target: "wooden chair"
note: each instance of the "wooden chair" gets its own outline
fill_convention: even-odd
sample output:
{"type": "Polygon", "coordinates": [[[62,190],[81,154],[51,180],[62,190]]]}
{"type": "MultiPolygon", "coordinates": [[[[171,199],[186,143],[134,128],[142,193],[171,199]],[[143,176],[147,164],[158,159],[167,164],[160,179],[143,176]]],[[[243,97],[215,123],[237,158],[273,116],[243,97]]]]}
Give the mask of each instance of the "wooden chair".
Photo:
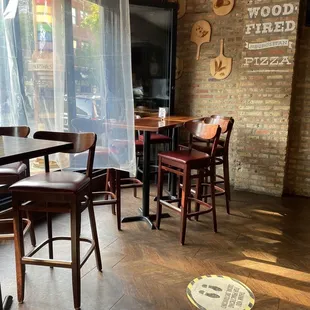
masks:
{"type": "MultiPolygon", "coordinates": [[[[221,128],[221,136],[218,144],[216,150],[215,154],[216,160],[215,159],[216,166],[223,166],[223,175],[216,174],[217,179],[215,182],[216,196],[225,195],[227,213],[230,214],[230,206],[231,194],[230,189],[229,166],[229,145],[231,134],[233,127],[234,123],[234,119],[232,117],[228,117],[217,115],[213,115],[204,119],[204,122],[208,124],[218,124],[221,128]],[[224,188],[217,185],[223,184],[224,188]]],[[[207,142],[198,141],[196,140],[192,145],[193,148],[200,151],[205,152],[209,154],[212,148],[212,141],[207,142]]],[[[207,179],[205,184],[204,182],[203,186],[207,187],[210,185],[207,179]]],[[[209,192],[202,196],[206,198],[210,196],[209,192]]]]}
{"type": "MultiPolygon", "coordinates": [[[[134,197],[137,197],[137,188],[141,188],[143,184],[138,178],[121,178],[121,172],[116,169],[97,169],[95,172],[95,178],[100,179],[105,178],[105,190],[93,191],[93,205],[95,206],[112,205],[112,213],[117,216],[117,224],[118,230],[121,230],[121,188],[133,188],[134,197]]],[[[99,135],[105,130],[101,120],[95,120],[77,118],[70,121],[76,132],[85,132],[89,128],[90,128],[99,135]]],[[[109,156],[109,149],[102,147],[96,147],[95,152],[95,160],[97,159],[99,163],[103,161],[107,161],[109,156]]],[[[122,150],[128,142],[124,140],[125,141],[117,141],[110,147],[112,152],[114,148],[116,152],[122,150]]],[[[136,151],[138,154],[143,152],[143,142],[136,140],[136,151]]],[[[84,156],[82,154],[77,156],[84,156]]]]}
{"type": "Polygon", "coordinates": [[[18,301],[21,303],[24,299],[25,275],[25,265],[27,264],[68,268],[72,269],[72,277],[74,308],[80,309],[80,295],[81,282],[80,269],[94,250],[95,252],[97,267],[100,272],[102,268],[95,218],[94,213],[92,191],[91,187],[94,156],[96,141],[96,135],[93,133],[66,133],[39,131],[34,134],[34,139],[43,139],[48,140],[72,142],[74,147],[65,153],[79,153],[88,151],[88,156],[86,174],[70,171],[63,171],[49,172],[49,166],[48,155],[45,156],[45,173],[38,174],[22,180],[16,183],[10,187],[12,194],[14,218],[14,233],[16,264],[18,301]],[[22,230],[21,211],[24,210],[34,212],[47,212],[47,217],[48,239],[36,247],[26,255],[24,252],[24,244],[22,236],[22,230]],[[52,226],[51,213],[69,213],[71,225],[71,237],[53,237],[52,226]],[[67,261],[53,260],[53,242],[59,240],[71,240],[71,260],[67,261]],[[80,237],[81,223],[81,214],[84,209],[88,209],[92,235],[92,240],[80,237]],[[49,258],[33,258],[32,256],[40,250],[44,245],[48,245],[49,253],[49,258]],[[91,245],[85,256],[80,261],[80,241],[91,243],[91,245]]]}
{"type": "Polygon", "coordinates": [[[214,186],[215,178],[215,152],[220,136],[221,130],[218,125],[206,124],[202,121],[193,121],[185,124],[185,127],[190,134],[190,141],[188,149],[182,150],[159,153],[158,183],[157,194],[157,206],[156,225],[159,230],[160,226],[162,210],[162,205],[170,208],[175,211],[181,213],[181,220],[180,241],[183,246],[185,240],[186,226],[187,218],[196,217],[201,214],[212,212],[213,216],[214,231],[217,231],[216,213],[215,204],[215,190],[214,186]],[[164,177],[164,172],[168,172],[173,173],[183,178],[183,182],[180,208],[171,204],[180,201],[177,199],[168,201],[162,199],[164,177]],[[211,187],[212,205],[201,200],[202,196],[202,186],[203,178],[207,171],[211,179],[211,187]],[[212,152],[209,154],[192,149],[192,143],[194,136],[202,141],[207,141],[213,138],[213,143],[212,152]],[[196,177],[196,193],[195,197],[191,197],[191,180],[196,177]],[[191,208],[188,207],[190,201],[195,201],[195,211],[191,213],[191,208]],[[193,176],[191,174],[192,170],[198,170],[197,175],[193,176]],[[200,205],[204,206],[206,209],[200,211],[200,205]]]}
{"type": "MultiPolygon", "coordinates": [[[[13,227],[13,219],[7,217],[12,217],[11,194],[9,190],[9,187],[16,182],[28,176],[29,176],[29,161],[26,162],[18,162],[0,166],[0,195],[2,195],[2,202],[0,208],[0,240],[14,240],[13,227]]],[[[26,126],[13,126],[11,127],[0,127],[0,136],[4,135],[7,136],[15,136],[20,137],[27,138],[30,132],[30,128],[26,126]]],[[[35,246],[36,242],[35,234],[30,215],[31,214],[27,213],[27,218],[23,218],[24,230],[24,236],[29,230],[32,245],[35,246]]]]}
{"type": "MultiPolygon", "coordinates": [[[[150,145],[152,145],[155,149],[155,154],[159,153],[158,152],[158,146],[163,145],[165,150],[169,149],[171,144],[172,140],[169,136],[159,133],[161,132],[157,132],[155,133],[151,133],[150,136],[150,145]]],[[[140,164],[141,163],[141,159],[143,159],[143,148],[142,149],[141,156],[137,156],[137,173],[143,174],[143,170],[140,164]]],[[[142,143],[142,148],[144,143],[144,136],[142,132],[138,130],[138,135],[137,139],[142,143]]],[[[152,165],[151,166],[156,169],[150,173],[152,174],[156,174],[158,166],[156,162],[152,165]]],[[[141,118],[141,116],[139,115],[135,115],[136,120],[141,118]]]]}

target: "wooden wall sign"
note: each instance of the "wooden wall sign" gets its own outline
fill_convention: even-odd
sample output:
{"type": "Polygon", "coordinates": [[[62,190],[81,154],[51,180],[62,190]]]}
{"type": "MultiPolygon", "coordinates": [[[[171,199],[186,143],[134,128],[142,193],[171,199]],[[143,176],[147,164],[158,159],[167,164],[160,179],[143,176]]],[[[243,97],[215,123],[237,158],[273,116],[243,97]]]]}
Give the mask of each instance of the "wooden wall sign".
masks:
{"type": "Polygon", "coordinates": [[[234,6],[235,0],[213,0],[213,5],[212,5],[214,13],[217,15],[222,16],[229,14],[232,10],[234,6]]]}
{"type": "Polygon", "coordinates": [[[220,51],[220,55],[217,57],[211,60],[210,67],[210,72],[212,76],[216,79],[221,80],[227,78],[230,74],[232,70],[232,58],[229,58],[225,57],[223,53],[224,45],[223,39],[221,39],[220,51]]]}
{"type": "Polygon", "coordinates": [[[179,19],[185,15],[186,11],[186,0],[179,0],[177,1],[179,5],[178,14],[178,19],[179,19]]]}
{"type": "Polygon", "coordinates": [[[182,59],[178,57],[176,57],[176,68],[175,79],[179,79],[181,76],[183,72],[184,66],[183,59],[182,59]]]}
{"type": "Polygon", "coordinates": [[[178,3],[179,7],[178,12],[178,16],[177,14],[178,19],[179,19],[185,15],[186,11],[186,0],[169,0],[169,2],[178,3]]]}
{"type": "Polygon", "coordinates": [[[289,50],[294,48],[295,42],[291,40],[297,27],[297,18],[300,6],[296,3],[280,3],[269,5],[260,6],[255,3],[254,6],[247,6],[247,17],[245,26],[243,39],[245,42],[245,47],[242,54],[242,67],[248,68],[252,72],[281,72],[289,70],[284,67],[293,65],[293,53],[289,50]]]}
{"type": "Polygon", "coordinates": [[[211,27],[208,21],[203,20],[199,20],[193,25],[191,33],[191,41],[197,44],[197,52],[196,59],[199,60],[200,54],[200,49],[202,44],[205,43],[210,42],[211,36],[211,27]]]}

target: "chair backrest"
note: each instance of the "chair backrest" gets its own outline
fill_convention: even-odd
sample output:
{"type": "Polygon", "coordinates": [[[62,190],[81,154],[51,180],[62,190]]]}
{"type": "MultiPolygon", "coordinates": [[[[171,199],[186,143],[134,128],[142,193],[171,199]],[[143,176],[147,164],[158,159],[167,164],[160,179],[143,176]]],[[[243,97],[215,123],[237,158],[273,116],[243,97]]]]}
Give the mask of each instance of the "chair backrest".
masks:
{"type": "Polygon", "coordinates": [[[215,124],[208,124],[204,122],[204,120],[200,121],[194,120],[196,121],[187,122],[184,126],[186,130],[190,133],[189,146],[190,151],[192,149],[192,145],[193,139],[194,138],[198,139],[199,141],[208,142],[211,140],[213,141],[210,156],[214,156],[215,152],[219,139],[221,133],[221,129],[219,125],[215,124]]]}
{"type": "MultiPolygon", "coordinates": [[[[73,148],[69,150],[64,151],[64,153],[81,153],[87,151],[89,151],[88,155],[86,176],[92,177],[92,173],[94,158],[97,136],[95,133],[88,132],[82,133],[71,133],[57,132],[43,131],[35,132],[33,137],[36,139],[51,140],[55,141],[72,142],[73,144],[73,148]]],[[[46,171],[49,171],[48,156],[45,156],[45,165],[46,171]]]]}
{"type": "Polygon", "coordinates": [[[30,128],[27,126],[11,126],[7,127],[0,127],[0,137],[1,135],[8,136],[12,136],[25,138],[28,137],[28,136],[30,132],[30,128]]]}
{"type": "Polygon", "coordinates": [[[222,134],[231,133],[233,127],[234,121],[235,120],[231,117],[229,117],[218,115],[211,115],[211,117],[209,118],[205,118],[205,122],[207,123],[211,122],[211,123],[220,125],[222,132],[222,134]]]}
{"type": "Polygon", "coordinates": [[[209,118],[205,118],[205,123],[218,124],[221,128],[222,132],[221,130],[222,135],[226,135],[226,136],[223,141],[223,143],[221,139],[220,142],[224,147],[226,153],[228,153],[229,145],[230,138],[234,123],[234,119],[232,117],[228,117],[219,115],[213,115],[209,118]]]}

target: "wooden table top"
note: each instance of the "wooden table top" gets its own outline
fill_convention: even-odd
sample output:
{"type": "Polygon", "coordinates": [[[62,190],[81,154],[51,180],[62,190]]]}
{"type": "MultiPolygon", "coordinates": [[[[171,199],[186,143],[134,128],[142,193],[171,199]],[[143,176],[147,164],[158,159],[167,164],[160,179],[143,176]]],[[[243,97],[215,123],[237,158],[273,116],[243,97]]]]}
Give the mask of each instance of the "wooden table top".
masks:
{"type": "Polygon", "coordinates": [[[156,132],[161,129],[171,129],[177,127],[181,127],[184,123],[179,121],[168,120],[166,119],[162,121],[158,118],[146,117],[147,118],[136,119],[135,122],[135,129],[138,130],[145,131],[156,132]]]}
{"type": "MultiPolygon", "coordinates": [[[[183,124],[189,121],[202,118],[201,117],[187,116],[169,116],[162,120],[157,116],[151,116],[147,117],[135,119],[135,130],[145,131],[156,132],[161,129],[170,129],[183,126],[183,124]]],[[[104,120],[101,124],[108,126],[122,129],[126,129],[128,125],[124,122],[119,122],[112,120],[104,120]]]]}
{"type": "Polygon", "coordinates": [[[0,165],[7,164],[28,159],[42,156],[59,152],[71,149],[73,144],[70,142],[63,142],[44,140],[6,136],[0,136],[0,165]]]}
{"type": "MultiPolygon", "coordinates": [[[[199,119],[202,117],[192,116],[182,116],[174,115],[172,116],[168,116],[164,119],[167,121],[175,121],[184,123],[190,121],[199,119]]],[[[143,118],[145,119],[162,120],[157,116],[150,116],[143,118]]]]}

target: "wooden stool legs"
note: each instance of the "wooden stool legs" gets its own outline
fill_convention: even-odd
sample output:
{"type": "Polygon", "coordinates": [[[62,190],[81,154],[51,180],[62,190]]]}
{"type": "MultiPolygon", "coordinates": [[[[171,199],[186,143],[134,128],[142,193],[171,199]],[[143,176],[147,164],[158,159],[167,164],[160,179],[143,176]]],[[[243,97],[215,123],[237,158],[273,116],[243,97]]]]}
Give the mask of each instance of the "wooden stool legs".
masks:
{"type": "Polygon", "coordinates": [[[182,186],[178,187],[181,189],[181,203],[178,204],[178,207],[174,206],[168,201],[161,200],[163,191],[164,175],[165,170],[173,172],[173,168],[162,166],[162,161],[160,156],[159,159],[158,179],[157,194],[157,202],[156,225],[157,229],[160,229],[162,210],[162,204],[172,209],[181,213],[180,242],[184,246],[186,232],[187,218],[196,217],[194,218],[198,221],[200,213],[201,214],[212,212],[214,232],[217,232],[217,224],[215,202],[215,165],[213,162],[206,170],[202,169],[198,170],[198,174],[195,193],[195,198],[191,197],[191,169],[190,165],[184,165],[181,173],[179,170],[174,170],[182,180],[182,186]],[[203,193],[203,184],[206,173],[210,177],[211,201],[211,205],[206,202],[202,201],[203,193]],[[191,200],[194,200],[195,204],[195,210],[192,214],[191,207],[191,200]],[[200,211],[200,206],[202,204],[209,209],[200,211]]]}
{"type": "Polygon", "coordinates": [[[186,231],[187,217],[188,201],[190,193],[191,187],[191,170],[187,165],[184,170],[183,181],[182,193],[181,200],[181,222],[180,239],[180,243],[184,246],[185,238],[186,231]]]}
{"type": "Polygon", "coordinates": [[[121,179],[120,174],[122,173],[118,170],[114,169],[108,169],[107,171],[106,182],[106,186],[105,188],[106,192],[110,192],[114,194],[115,196],[115,203],[112,203],[112,214],[117,216],[117,224],[118,230],[121,230],[121,179]]]}
{"type": "Polygon", "coordinates": [[[230,214],[230,202],[231,198],[230,187],[229,168],[229,163],[228,156],[223,156],[223,171],[224,183],[225,193],[226,205],[227,213],[230,214]]]}
{"type": "Polygon", "coordinates": [[[95,251],[96,263],[98,271],[102,271],[102,265],[100,251],[99,245],[99,241],[97,231],[95,216],[93,204],[92,193],[90,193],[89,196],[90,202],[89,200],[89,205],[88,209],[90,222],[91,227],[92,239],[94,240],[95,246],[95,251]]]}
{"type": "MultiPolygon", "coordinates": [[[[86,240],[80,238],[81,226],[81,207],[80,202],[76,201],[71,203],[70,219],[71,223],[71,263],[69,266],[67,262],[61,264],[57,261],[55,264],[60,264],[60,267],[72,268],[72,282],[74,306],[75,309],[80,309],[81,299],[81,273],[80,269],[91,253],[91,250],[81,263],[80,254],[80,242],[86,240]]],[[[24,249],[23,226],[21,214],[19,208],[20,202],[13,199],[13,206],[14,218],[13,222],[14,228],[14,240],[15,248],[16,266],[17,288],[18,302],[22,303],[24,299],[25,281],[25,264],[39,264],[52,267],[54,265],[48,262],[41,263],[37,263],[33,260],[26,258],[24,259],[25,254],[24,249]]],[[[89,194],[88,210],[89,214],[91,229],[93,240],[97,266],[97,270],[102,271],[101,255],[100,257],[99,243],[96,226],[94,211],[91,194],[89,194]]],[[[51,220],[50,214],[47,218],[48,226],[48,241],[44,244],[48,244],[49,250],[49,258],[53,259],[53,240],[51,220]]],[[[64,237],[67,241],[70,238],[64,237]]]]}
{"type": "Polygon", "coordinates": [[[160,202],[160,200],[162,197],[163,190],[164,174],[161,168],[161,159],[159,156],[158,169],[158,177],[157,196],[157,206],[156,221],[156,225],[157,229],[160,229],[160,225],[162,212],[162,206],[160,202]]]}
{"type": "Polygon", "coordinates": [[[72,284],[74,304],[74,309],[80,309],[81,297],[80,298],[81,292],[81,288],[80,265],[80,242],[81,218],[81,214],[79,210],[79,206],[72,205],[71,218],[71,244],[72,276],[72,284]]]}
{"type": "Polygon", "coordinates": [[[215,163],[214,163],[210,165],[210,178],[211,196],[212,206],[213,224],[214,232],[217,232],[217,220],[216,216],[215,199],[215,182],[216,180],[215,163]]]}
{"type": "Polygon", "coordinates": [[[32,215],[30,212],[27,212],[26,214],[28,219],[29,219],[32,224],[31,225],[29,229],[29,232],[32,246],[35,247],[36,245],[36,240],[34,228],[34,223],[32,215]]]}
{"type": "Polygon", "coordinates": [[[25,277],[25,265],[23,265],[21,260],[24,255],[24,240],[23,235],[22,218],[19,210],[18,209],[19,202],[13,199],[12,203],[13,207],[13,211],[14,217],[13,221],[14,231],[14,239],[16,268],[17,288],[18,303],[22,303],[24,300],[25,277]]]}

